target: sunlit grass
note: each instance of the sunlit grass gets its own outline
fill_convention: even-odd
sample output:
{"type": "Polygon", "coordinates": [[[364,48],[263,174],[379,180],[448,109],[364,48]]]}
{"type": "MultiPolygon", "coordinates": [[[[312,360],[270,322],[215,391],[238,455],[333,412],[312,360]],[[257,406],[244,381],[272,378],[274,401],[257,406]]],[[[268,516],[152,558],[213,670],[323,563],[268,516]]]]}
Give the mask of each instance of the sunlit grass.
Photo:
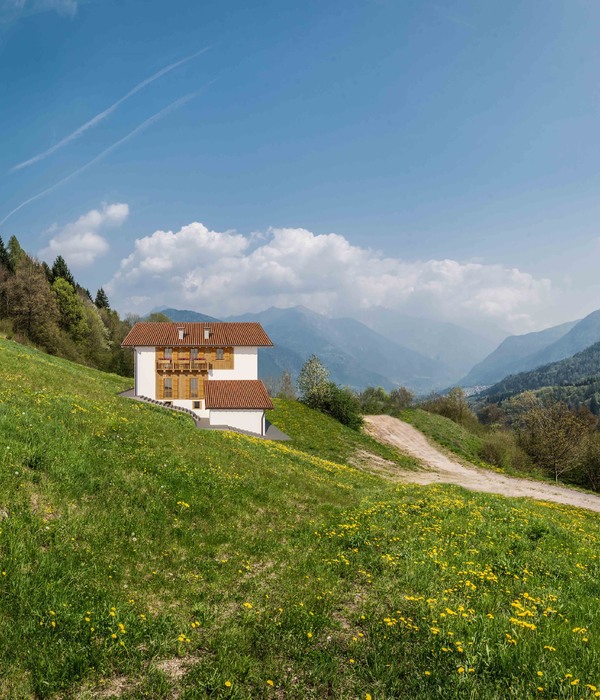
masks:
{"type": "Polygon", "coordinates": [[[289,443],[272,443],[228,433],[198,431],[185,416],[117,397],[128,382],[0,340],[0,519],[0,698],[121,696],[127,698],[263,698],[395,698],[399,697],[478,698],[588,698],[600,693],[599,516],[565,507],[469,493],[455,487],[394,486],[346,465],[355,449],[367,449],[393,460],[402,458],[365,437],[341,430],[326,418],[294,403],[278,403],[274,421],[296,439],[289,443]]]}

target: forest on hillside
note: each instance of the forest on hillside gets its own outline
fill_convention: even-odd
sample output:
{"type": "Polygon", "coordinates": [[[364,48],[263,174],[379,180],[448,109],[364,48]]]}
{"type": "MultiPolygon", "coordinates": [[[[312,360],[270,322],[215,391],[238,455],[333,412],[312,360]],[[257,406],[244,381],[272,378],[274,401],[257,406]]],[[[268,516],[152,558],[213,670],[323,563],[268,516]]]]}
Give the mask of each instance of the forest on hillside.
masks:
{"type": "Polygon", "coordinates": [[[131,351],[122,349],[121,342],[132,326],[140,318],[132,316],[122,319],[116,311],[110,308],[109,298],[101,287],[93,298],[89,290],[78,284],[62,256],[58,256],[51,266],[24,252],[16,236],[12,236],[6,246],[0,236],[0,333],[19,342],[32,345],[49,353],[86,365],[125,376],[133,376],[133,357],[131,351]]]}
{"type": "Polygon", "coordinates": [[[481,397],[485,398],[488,402],[499,402],[526,391],[538,390],[544,388],[558,399],[566,401],[570,406],[577,408],[584,403],[596,416],[600,413],[596,394],[600,391],[600,341],[584,350],[568,358],[539,367],[533,370],[509,376],[481,393],[481,397]]]}

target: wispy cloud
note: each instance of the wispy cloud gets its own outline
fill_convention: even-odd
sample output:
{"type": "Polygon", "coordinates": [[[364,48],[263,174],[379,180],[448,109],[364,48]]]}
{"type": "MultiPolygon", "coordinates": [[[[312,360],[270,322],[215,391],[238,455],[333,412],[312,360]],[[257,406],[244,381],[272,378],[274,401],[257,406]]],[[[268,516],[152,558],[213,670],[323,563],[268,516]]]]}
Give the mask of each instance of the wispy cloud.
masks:
{"type": "Polygon", "coordinates": [[[125,136],[111,145],[94,158],[76,170],[49,187],[27,199],[21,203],[6,215],[0,222],[0,227],[11,217],[16,213],[28,205],[49,194],[95,165],[120,146],[124,144],[159,120],[181,107],[195,97],[199,95],[201,91],[187,95],[175,101],[154,115],[147,119],[125,136]]]}
{"type": "Polygon", "coordinates": [[[79,5],[82,0],[0,0],[0,24],[7,24],[24,17],[48,11],[54,11],[61,15],[71,17],[75,16],[79,5]]]}
{"type": "Polygon", "coordinates": [[[173,63],[163,68],[148,78],[135,85],[130,91],[110,106],[79,127],[60,141],[48,149],[14,166],[10,172],[16,171],[29,166],[46,158],[56,152],[81,136],[88,130],[96,126],[111,114],[123,103],[131,97],[161,77],[206,52],[211,47],[205,47],[199,51],[179,61],[173,63]]]}

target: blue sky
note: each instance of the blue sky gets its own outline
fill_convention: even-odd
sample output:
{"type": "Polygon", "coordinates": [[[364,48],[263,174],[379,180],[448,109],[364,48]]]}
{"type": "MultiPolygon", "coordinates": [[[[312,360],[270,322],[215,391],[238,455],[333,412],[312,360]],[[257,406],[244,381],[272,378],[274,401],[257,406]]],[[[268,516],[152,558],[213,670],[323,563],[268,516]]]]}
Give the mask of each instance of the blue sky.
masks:
{"type": "Polygon", "coordinates": [[[600,4],[591,1],[513,2],[361,0],[231,2],[131,0],[0,0],[0,220],[3,239],[15,233],[26,249],[48,258],[62,251],[85,286],[107,285],[120,311],[143,311],[163,303],[219,314],[297,303],[330,313],[351,313],[354,306],[380,305],[467,322],[490,321],[510,330],[526,330],[581,316],[598,307],[600,176],[598,164],[600,4]]]}

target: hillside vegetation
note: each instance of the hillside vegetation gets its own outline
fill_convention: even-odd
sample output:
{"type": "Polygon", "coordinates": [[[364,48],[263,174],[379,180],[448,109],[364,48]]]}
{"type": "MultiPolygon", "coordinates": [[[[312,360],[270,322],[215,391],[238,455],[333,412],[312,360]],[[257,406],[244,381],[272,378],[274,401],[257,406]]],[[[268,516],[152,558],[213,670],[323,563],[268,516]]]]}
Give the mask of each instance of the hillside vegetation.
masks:
{"type": "MultiPolygon", "coordinates": [[[[3,438],[0,468],[0,698],[373,698],[588,698],[600,693],[600,561],[600,520],[593,514],[558,506],[469,493],[455,487],[397,486],[347,466],[355,448],[377,451],[373,442],[295,403],[281,402],[271,419],[292,435],[292,443],[274,443],[229,433],[197,430],[186,416],[116,396],[128,381],[62,360],[0,340],[0,428],[3,438]]],[[[386,458],[403,460],[389,450],[386,458]]]]}
{"type": "Polygon", "coordinates": [[[534,370],[510,376],[481,393],[488,401],[501,401],[528,390],[535,390],[546,387],[557,387],[561,399],[569,398],[572,406],[578,398],[580,404],[585,403],[589,406],[593,398],[600,389],[600,341],[583,351],[563,360],[545,365],[534,370]]]}

